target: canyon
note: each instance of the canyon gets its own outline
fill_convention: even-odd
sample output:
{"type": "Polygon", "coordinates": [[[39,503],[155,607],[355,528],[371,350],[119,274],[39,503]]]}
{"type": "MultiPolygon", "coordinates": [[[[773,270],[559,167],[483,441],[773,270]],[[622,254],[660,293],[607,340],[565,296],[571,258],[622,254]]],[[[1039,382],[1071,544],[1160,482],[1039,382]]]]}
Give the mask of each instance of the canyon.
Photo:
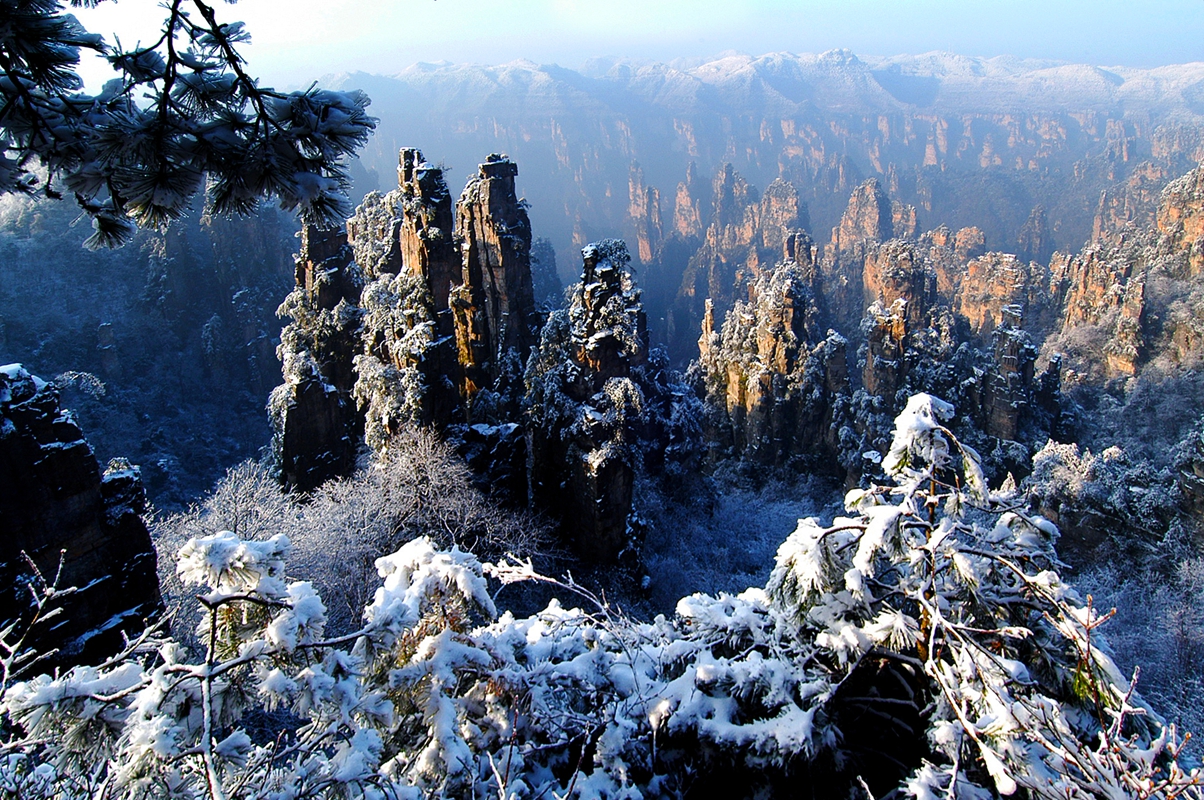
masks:
{"type": "MultiPolygon", "coordinates": [[[[144,238],[142,255],[113,270],[163,320],[148,324],[134,303],[89,319],[52,387],[69,395],[108,453],[120,444],[100,379],[117,389],[160,370],[136,344],[170,328],[194,396],[176,412],[197,421],[237,408],[237,420],[255,418],[266,394],[272,425],[271,461],[285,487],[303,494],[353,472],[365,453],[383,454],[406,426],[428,426],[450,441],[498,503],[535,508],[560,524],[561,545],[586,562],[639,564],[641,481],[667,488],[733,463],[755,480],[814,474],[846,488],[872,481],[907,396],[927,391],[954,403],[956,435],[981,454],[990,486],[1021,486],[1048,445],[1105,448],[1101,403],[1192,373],[1204,352],[1204,208],[1198,66],[1126,71],[946,56],[876,60],[835,52],[814,56],[733,57],[697,64],[607,63],[578,72],[523,63],[494,67],[420,65],[393,79],[353,75],[376,95],[381,131],[361,161],[359,190],[379,184],[388,142],[408,137],[390,156],[396,187],[367,193],[342,230],[292,229],[269,214],[244,223],[201,216],[144,238]],[[273,391],[274,310],[280,298],[282,384],[273,391]],[[465,187],[457,200],[447,180],[475,148],[465,187]],[[238,401],[225,404],[201,387],[235,387],[238,401]],[[431,163],[410,141],[449,159],[431,163]]],[[[152,496],[182,503],[204,478],[177,439],[188,426],[171,426],[126,448],[145,468],[152,496]]],[[[14,309],[29,295],[8,290],[0,343],[15,354],[41,337],[48,354],[67,350],[14,309]]],[[[1106,513],[1034,494],[1034,502],[1084,541],[1101,541],[1106,513]]],[[[1176,460],[1179,512],[1196,525],[1199,458],[1186,454],[1176,460]]],[[[25,256],[47,210],[7,210],[11,253],[25,256]]],[[[1177,421],[1157,434],[1167,451],[1191,453],[1189,424],[1177,421]]],[[[230,451],[249,455],[257,444],[248,421],[230,451]]],[[[63,266],[59,285],[88,284],[63,266]]]]}

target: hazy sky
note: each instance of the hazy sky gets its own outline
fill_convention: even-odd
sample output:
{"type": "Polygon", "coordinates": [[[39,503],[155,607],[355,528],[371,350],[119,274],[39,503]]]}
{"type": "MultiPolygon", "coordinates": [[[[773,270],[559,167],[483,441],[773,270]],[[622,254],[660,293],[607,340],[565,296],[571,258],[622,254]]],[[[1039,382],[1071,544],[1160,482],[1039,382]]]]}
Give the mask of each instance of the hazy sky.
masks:
{"type": "MultiPolygon", "coordinates": [[[[791,0],[393,0],[243,0],[236,5],[219,4],[220,19],[246,21],[255,43],[246,51],[252,66],[265,80],[280,85],[305,83],[328,72],[361,70],[392,74],[415,62],[444,60],[496,63],[523,58],[575,68],[588,58],[613,55],[666,59],[712,55],[728,49],[757,54],[771,51],[816,52],[845,46],[860,54],[887,55],[944,50],[983,57],[1004,54],[1107,65],[1146,66],[1204,60],[1204,0],[791,0]]],[[[150,38],[163,15],[156,0],[117,0],[77,14],[89,29],[106,35],[118,31],[126,42],[150,38]]]]}

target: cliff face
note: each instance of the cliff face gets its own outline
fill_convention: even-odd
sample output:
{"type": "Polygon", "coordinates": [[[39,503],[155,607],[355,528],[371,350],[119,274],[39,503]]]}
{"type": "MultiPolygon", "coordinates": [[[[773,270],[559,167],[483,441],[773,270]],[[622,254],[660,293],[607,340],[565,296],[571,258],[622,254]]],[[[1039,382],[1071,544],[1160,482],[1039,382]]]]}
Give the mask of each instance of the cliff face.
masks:
{"type": "MultiPolygon", "coordinates": [[[[645,186],[643,169],[633,161],[629,182],[629,191],[630,201],[629,216],[633,222],[638,259],[645,264],[651,263],[659,252],[663,244],[663,234],[659,191],[654,187],[645,186]]],[[[690,226],[687,222],[686,227],[690,229],[686,235],[697,235],[697,225],[690,226]]]]}
{"type": "Polygon", "coordinates": [[[876,245],[894,238],[910,238],[916,235],[915,209],[891,200],[877,180],[870,178],[852,192],[840,222],[832,231],[830,243],[825,247],[823,264],[824,292],[836,326],[847,333],[853,333],[853,325],[867,305],[875,301],[880,289],[878,274],[880,270],[876,245]]]}
{"type": "Polygon", "coordinates": [[[398,188],[384,195],[370,193],[347,224],[347,233],[304,230],[296,272],[296,287],[279,312],[293,318],[281,337],[285,384],[274,391],[270,405],[276,429],[276,450],[285,484],[307,490],[352,468],[361,435],[378,451],[387,447],[389,439],[404,424],[445,426],[466,421],[487,421],[500,414],[517,415],[523,364],[535,340],[539,320],[532,287],[530,223],[515,190],[516,165],[500,155],[489,156],[454,208],[441,170],[427,163],[419,151],[406,148],[399,155],[398,188]]]}
{"type": "Polygon", "coordinates": [[[936,273],[931,264],[910,242],[894,240],[874,248],[866,259],[864,283],[867,295],[873,298],[861,323],[861,330],[864,341],[861,356],[862,385],[867,393],[894,403],[898,394],[905,391],[910,373],[924,360],[938,362],[950,355],[954,347],[951,319],[947,307],[937,304],[936,273]]]}
{"type": "MultiPolygon", "coordinates": [[[[679,203],[678,241],[684,243],[700,218],[709,219],[702,241],[688,259],[673,307],[668,335],[671,355],[692,351],[692,336],[703,316],[708,298],[722,314],[737,300],[748,296],[751,284],[781,259],[787,240],[809,224],[806,209],[793,186],[782,180],[774,180],[761,195],[728,164],[719,171],[713,184],[707,213],[703,216],[694,211],[698,204],[692,197],[689,178],[681,187],[689,200],[679,203]]],[[[658,269],[673,271],[672,252],[663,252],[658,269]]]]}
{"type": "Polygon", "coordinates": [[[891,201],[877,179],[868,179],[854,190],[839,223],[832,231],[830,242],[825,249],[825,255],[830,261],[842,258],[857,257],[861,248],[868,242],[882,242],[894,237],[894,215],[891,201]]]}
{"type": "Polygon", "coordinates": [[[1092,229],[1092,242],[1117,236],[1125,231],[1149,227],[1154,223],[1159,203],[1160,193],[1173,173],[1166,162],[1146,161],[1135,166],[1125,179],[1101,191],[1092,229]]]}
{"type": "Polygon", "coordinates": [[[456,208],[456,235],[462,254],[462,281],[452,292],[459,361],[465,371],[465,384],[462,393],[467,399],[501,378],[507,368],[506,359],[511,351],[517,356],[519,369],[537,338],[538,323],[530,269],[531,228],[525,207],[519,202],[515,190],[516,164],[495,153],[480,165],[477,176],[467,184],[456,208]]]}
{"type": "Polygon", "coordinates": [[[1016,257],[1022,261],[1034,261],[1042,263],[1047,263],[1054,250],[1053,238],[1046,211],[1043,206],[1039,205],[1034,207],[1028,219],[1021,228],[1017,237],[1016,248],[1016,257]]]}
{"type": "Polygon", "coordinates": [[[973,334],[984,339],[1004,322],[1005,316],[1014,320],[1018,326],[1022,321],[1030,327],[1040,327],[1045,323],[1048,304],[1048,270],[1036,262],[1026,262],[1013,255],[1004,253],[988,253],[966,262],[953,302],[954,310],[966,319],[973,334]]]}
{"type": "Polygon", "coordinates": [[[1159,231],[1168,238],[1170,246],[1175,250],[1187,254],[1190,271],[1189,277],[1197,277],[1204,268],[1204,169],[1196,169],[1169,184],[1162,193],[1156,215],[1156,224],[1159,231]]]}
{"type": "MultiPolygon", "coordinates": [[[[945,55],[874,59],[834,50],[823,54],[728,56],[690,67],[627,61],[596,63],[579,71],[522,62],[495,66],[417,65],[394,77],[373,79],[374,114],[381,118],[377,142],[422,141],[467,175],[481,154],[499,146],[540,175],[527,194],[536,208],[561,210],[540,221],[564,261],[602,231],[621,232],[638,251],[637,214],[631,214],[629,187],[631,162],[641,163],[646,187],[659,189],[667,226],[701,237],[709,223],[704,213],[679,213],[708,191],[680,193],[678,186],[692,161],[705,183],[725,162],[762,189],[779,176],[793,184],[807,205],[819,243],[839,220],[851,190],[875,176],[892,197],[917,209],[923,220],[939,220],[954,228],[979,225],[991,250],[1012,250],[1035,205],[1044,205],[1055,248],[1077,247],[1090,237],[1099,193],[1151,159],[1181,174],[1199,154],[1199,106],[1177,89],[1204,78],[1199,66],[1108,72],[1080,65],[1032,66],[945,55]]],[[[383,175],[391,171],[392,151],[371,144],[363,158],[383,175]]]]}
{"type": "Polygon", "coordinates": [[[1055,253],[1050,264],[1050,298],[1061,312],[1044,347],[1047,352],[1065,352],[1079,382],[1138,375],[1148,366],[1164,372],[1179,366],[1195,367],[1204,357],[1204,318],[1199,311],[1204,295],[1200,282],[1204,261],[1204,170],[1198,167],[1155,193],[1150,178],[1139,186],[1143,197],[1156,196],[1156,203],[1142,202],[1142,214],[1118,221],[1119,228],[1099,230],[1095,240],[1076,255],[1055,253]]]}
{"type": "Polygon", "coordinates": [[[268,404],[275,432],[273,445],[283,483],[306,492],[335,476],[347,474],[353,466],[362,423],[351,395],[356,379],[353,363],[359,351],[360,310],[358,304],[363,275],[354,265],[353,254],[342,231],[324,232],[308,226],[302,232],[301,251],[296,260],[296,287],[277,312],[294,320],[283,329],[278,354],[283,364],[284,383],[273,391],[268,404]]]}
{"type": "Polygon", "coordinates": [[[70,412],[59,407],[58,391],[16,365],[0,367],[0,487],[0,535],[4,543],[0,566],[4,589],[0,593],[0,622],[28,618],[30,568],[21,553],[26,554],[49,581],[62,564],[57,589],[78,588],[63,599],[63,613],[52,623],[34,627],[31,644],[44,654],[57,647],[60,652],[50,663],[63,665],[100,660],[120,648],[123,635],[134,636],[143,630],[147,618],[161,611],[155,551],[141,515],[146,505],[139,469],[115,460],[104,473],[70,412]]]}
{"type": "Polygon", "coordinates": [[[363,419],[367,444],[379,452],[404,423],[445,425],[464,419],[460,399],[466,381],[456,355],[450,295],[461,274],[460,252],[453,234],[452,203],[441,170],[426,163],[419,151],[405,147],[399,153],[398,188],[385,195],[369,194],[346,225],[356,264],[368,280],[357,301],[361,311],[360,352],[353,361],[357,377],[353,393],[363,419]]]}
{"type": "Polygon", "coordinates": [[[817,302],[817,277],[809,238],[792,241],[791,254],[799,254],[762,273],[751,288],[749,301],[738,301],[724,319],[721,332],[715,332],[714,307],[708,302],[698,349],[708,402],[723,411],[721,427],[710,434],[735,455],[756,463],[780,466],[790,463],[822,471],[839,470],[839,432],[849,397],[845,339],[838,334],[822,329],[817,302]]]}

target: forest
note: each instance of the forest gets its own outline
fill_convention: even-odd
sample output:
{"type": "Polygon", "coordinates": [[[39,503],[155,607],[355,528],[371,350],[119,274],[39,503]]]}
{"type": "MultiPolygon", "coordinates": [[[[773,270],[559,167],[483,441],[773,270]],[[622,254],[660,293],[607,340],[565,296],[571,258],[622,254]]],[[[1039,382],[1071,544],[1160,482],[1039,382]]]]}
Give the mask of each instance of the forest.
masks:
{"type": "Polygon", "coordinates": [[[8,798],[773,798],[1204,797],[1198,732],[1204,731],[1204,114],[1201,65],[1112,69],[997,58],[768,54],[671,63],[614,59],[581,67],[420,64],[394,76],[337,75],[298,93],[264,88],[243,70],[243,35],[204,2],[169,6],[162,40],[123,51],[92,37],[57,3],[15,3],[0,48],[10,62],[0,92],[0,532],[0,796],[8,798]],[[103,49],[121,79],[91,96],[72,78],[80,49],[103,49]]]}

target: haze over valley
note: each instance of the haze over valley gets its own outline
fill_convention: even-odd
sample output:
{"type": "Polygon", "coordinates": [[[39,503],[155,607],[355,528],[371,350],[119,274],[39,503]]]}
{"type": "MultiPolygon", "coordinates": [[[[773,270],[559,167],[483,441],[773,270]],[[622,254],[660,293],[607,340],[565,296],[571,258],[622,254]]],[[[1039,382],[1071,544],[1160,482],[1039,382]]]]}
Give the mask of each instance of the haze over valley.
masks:
{"type": "MultiPolygon", "coordinates": [[[[991,38],[959,10],[927,2],[889,34],[867,30],[812,53],[783,49],[771,2],[684,18],[672,8],[595,10],[519,5],[511,18],[464,17],[476,5],[411,9],[409,42],[332,20],[325,44],[291,21],[252,47],[206,3],[189,0],[190,16],[161,8],[172,36],[111,59],[125,81],[93,86],[96,63],[40,65],[37,47],[17,59],[26,83],[0,80],[0,420],[0,739],[0,795],[18,797],[934,797],[1203,797],[1200,747],[1182,734],[1204,728],[1204,63],[1176,56],[1203,14],[1160,5],[1132,29],[1163,25],[1166,52],[1124,39],[1110,5],[1063,45],[1003,14],[991,38]],[[294,79],[307,47],[326,75],[291,92],[266,89],[245,72],[294,79]],[[972,56],[921,45],[945,39],[982,52],[1011,43],[1019,55],[972,56]],[[867,48],[907,36],[917,55],[872,56],[867,48]],[[399,57],[428,52],[457,57],[389,68],[399,57]],[[774,45],[757,56],[710,45],[774,45]]],[[[97,46],[55,4],[0,12],[48,57],[97,46]]],[[[850,13],[815,3],[804,43],[851,25],[850,13]]],[[[84,26],[119,24],[131,0],[79,12],[84,26]]],[[[779,8],[782,30],[803,18],[779,8]]],[[[0,53],[22,52],[3,32],[0,53]]]]}

